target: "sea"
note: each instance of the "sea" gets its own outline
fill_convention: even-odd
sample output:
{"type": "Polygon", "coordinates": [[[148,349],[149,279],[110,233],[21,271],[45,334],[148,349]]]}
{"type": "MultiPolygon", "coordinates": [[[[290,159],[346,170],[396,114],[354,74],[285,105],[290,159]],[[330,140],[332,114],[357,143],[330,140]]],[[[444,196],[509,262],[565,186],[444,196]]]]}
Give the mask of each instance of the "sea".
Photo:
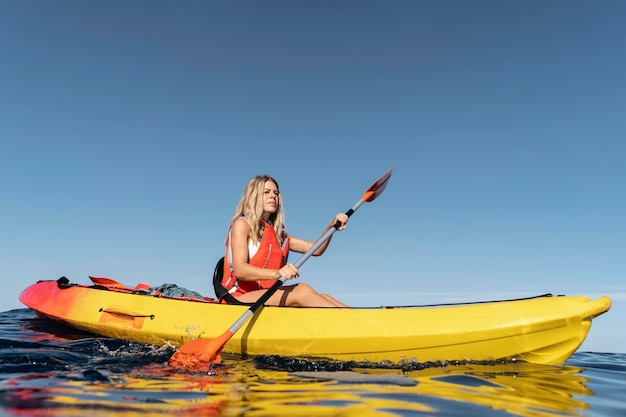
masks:
{"type": "Polygon", "coordinates": [[[223,354],[221,363],[201,372],[191,372],[169,367],[166,362],[175,351],[170,347],[146,345],[84,333],[38,317],[30,309],[16,309],[0,313],[0,416],[162,416],[166,415],[283,416],[449,416],[454,417],[539,416],[589,416],[626,417],[626,353],[576,352],[565,364],[558,366],[536,365],[519,361],[451,362],[420,363],[415,360],[397,364],[319,361],[273,356],[245,358],[223,354]]]}

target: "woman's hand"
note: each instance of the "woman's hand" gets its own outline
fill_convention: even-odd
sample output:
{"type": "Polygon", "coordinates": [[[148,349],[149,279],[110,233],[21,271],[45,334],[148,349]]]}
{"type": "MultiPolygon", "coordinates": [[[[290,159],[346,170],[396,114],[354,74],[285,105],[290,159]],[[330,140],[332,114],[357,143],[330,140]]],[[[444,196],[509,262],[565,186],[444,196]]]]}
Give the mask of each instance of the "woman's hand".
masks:
{"type": "Polygon", "coordinates": [[[344,213],[340,213],[335,216],[331,227],[338,222],[340,223],[340,227],[336,231],[341,231],[345,229],[348,220],[348,216],[344,213]]]}
{"type": "Polygon", "coordinates": [[[293,264],[289,263],[284,266],[278,270],[279,277],[275,278],[278,279],[282,276],[288,280],[292,279],[297,278],[299,277],[299,273],[298,270],[293,264]]]}

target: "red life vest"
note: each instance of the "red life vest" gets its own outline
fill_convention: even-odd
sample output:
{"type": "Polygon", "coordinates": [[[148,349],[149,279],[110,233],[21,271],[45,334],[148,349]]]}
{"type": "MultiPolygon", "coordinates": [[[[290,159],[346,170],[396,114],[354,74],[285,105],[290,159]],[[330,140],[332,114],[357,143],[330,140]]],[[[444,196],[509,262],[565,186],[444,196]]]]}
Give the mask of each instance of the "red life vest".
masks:
{"type": "MultiPolygon", "coordinates": [[[[289,238],[285,237],[282,247],[279,243],[273,227],[265,222],[263,236],[257,251],[249,260],[250,265],[262,268],[279,269],[287,263],[289,251],[289,238]]],[[[224,272],[222,280],[222,285],[231,295],[236,296],[255,290],[269,288],[278,280],[265,280],[247,281],[237,279],[232,270],[232,265],[231,256],[232,250],[229,236],[224,265],[224,272]]]]}

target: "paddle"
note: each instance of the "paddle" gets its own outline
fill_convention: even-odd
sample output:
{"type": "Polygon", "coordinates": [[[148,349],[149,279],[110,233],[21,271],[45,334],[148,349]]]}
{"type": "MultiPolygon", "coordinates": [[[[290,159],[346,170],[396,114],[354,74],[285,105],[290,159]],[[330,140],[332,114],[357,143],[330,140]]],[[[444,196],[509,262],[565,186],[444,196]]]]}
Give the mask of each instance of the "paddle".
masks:
{"type": "MultiPolygon", "coordinates": [[[[207,369],[209,365],[221,362],[221,350],[239,328],[243,326],[247,321],[282,285],[287,279],[282,277],[271,287],[229,328],[220,336],[214,339],[195,339],[185,344],[177,351],[172,356],[168,362],[170,366],[185,368],[192,370],[202,370],[207,369]]],[[[369,187],[358,202],[345,213],[349,218],[363,203],[373,201],[383,192],[386,187],[393,170],[393,165],[388,171],[369,187]]],[[[312,247],[295,262],[294,266],[299,269],[323,243],[327,241],[342,224],[337,221],[331,228],[314,243],[312,247]]]]}

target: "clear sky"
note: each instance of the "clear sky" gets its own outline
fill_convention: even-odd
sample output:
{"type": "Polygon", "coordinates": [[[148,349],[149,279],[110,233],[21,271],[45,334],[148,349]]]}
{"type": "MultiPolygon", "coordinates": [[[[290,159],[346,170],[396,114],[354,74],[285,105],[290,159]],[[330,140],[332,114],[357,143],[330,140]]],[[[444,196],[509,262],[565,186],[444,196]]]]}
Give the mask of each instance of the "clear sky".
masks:
{"type": "Polygon", "coordinates": [[[0,267],[2,311],[23,307],[16,297],[31,282],[65,276],[74,282],[89,283],[88,275],[109,276],[130,285],[172,283],[213,297],[210,279],[215,262],[223,255],[226,228],[246,182],[256,174],[269,174],[278,179],[286,210],[288,232],[314,241],[336,213],[350,208],[375,179],[396,163],[389,187],[376,201],[362,206],[322,257],[310,259],[301,269],[301,279],[351,305],[366,306],[485,300],[548,293],[613,297],[613,310],[597,319],[582,350],[626,352],[626,336],[622,330],[626,309],[626,1],[246,1],[53,1],[3,0],[0,4],[0,267]]]}

